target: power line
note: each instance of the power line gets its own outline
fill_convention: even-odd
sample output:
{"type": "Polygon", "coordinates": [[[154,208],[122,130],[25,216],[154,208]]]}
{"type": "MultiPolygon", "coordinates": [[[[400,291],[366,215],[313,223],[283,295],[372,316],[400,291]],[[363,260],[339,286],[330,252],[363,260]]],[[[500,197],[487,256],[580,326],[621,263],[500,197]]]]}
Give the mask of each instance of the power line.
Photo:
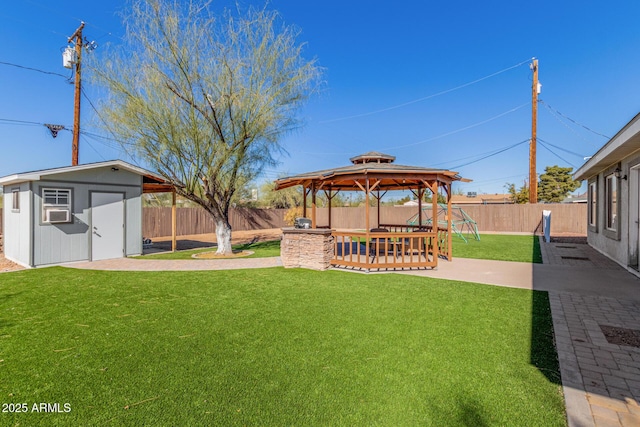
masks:
{"type": "Polygon", "coordinates": [[[570,165],[575,168],[577,167],[572,163],[562,157],[556,153],[552,150],[544,143],[538,139],[538,141],[540,141],[540,145],[547,150],[564,162],[570,165]]]}
{"type": "MultiPolygon", "coordinates": [[[[434,137],[408,144],[396,146],[382,148],[379,150],[391,150],[405,148],[423,144],[429,142],[449,136],[475,127],[485,124],[530,105],[530,101],[521,105],[487,119],[481,121],[434,137]]],[[[359,153],[351,152],[308,152],[294,149],[293,151],[303,154],[312,155],[354,155],[359,153]]]]}
{"type": "Polygon", "coordinates": [[[381,109],[364,113],[327,120],[318,122],[322,124],[345,120],[367,116],[400,108],[402,107],[420,102],[439,96],[458,90],[477,83],[518,67],[531,61],[528,59],[519,63],[499,71],[493,73],[483,77],[443,91],[399,104],[381,109]]]}
{"type": "Polygon", "coordinates": [[[497,119],[511,113],[516,111],[526,106],[530,105],[530,101],[526,103],[521,105],[504,112],[485,120],[463,127],[446,133],[441,135],[424,140],[409,144],[399,146],[389,147],[384,148],[381,150],[390,150],[404,148],[422,144],[429,142],[467,130],[487,123],[497,119]]]}
{"type": "Polygon", "coordinates": [[[497,153],[502,152],[502,150],[507,149],[513,148],[513,145],[510,145],[506,147],[501,147],[496,149],[481,153],[456,159],[450,160],[445,161],[433,164],[430,165],[432,166],[436,166],[445,165],[451,163],[465,160],[470,159],[477,158],[481,156],[496,154],[497,153]]]}
{"type": "Polygon", "coordinates": [[[610,139],[610,137],[601,133],[597,132],[586,126],[578,122],[558,111],[542,100],[538,101],[543,104],[548,110],[559,115],[577,125],[599,136],[603,137],[607,139],[610,139]]]}
{"type": "Polygon", "coordinates": [[[93,149],[95,153],[102,158],[102,159],[106,161],[107,160],[101,153],[97,151],[95,147],[85,139],[85,141],[89,146],[89,147],[93,149]]]}
{"type": "Polygon", "coordinates": [[[566,149],[562,147],[552,144],[547,141],[543,140],[540,138],[538,138],[538,140],[543,142],[550,146],[551,146],[562,151],[566,152],[566,153],[574,155],[583,159],[586,157],[584,154],[580,154],[566,149]]]}
{"type": "Polygon", "coordinates": [[[522,144],[529,142],[529,138],[524,140],[510,146],[500,150],[488,155],[472,161],[455,166],[454,166],[449,169],[458,169],[465,166],[476,163],[478,162],[494,156],[514,148],[522,144]]]}
{"type": "Polygon", "coordinates": [[[31,121],[18,120],[10,119],[6,119],[0,118],[0,122],[5,122],[13,124],[30,125],[44,125],[44,123],[40,123],[31,121]]]}
{"type": "Polygon", "coordinates": [[[62,74],[54,72],[42,70],[30,67],[28,67],[17,64],[6,62],[0,61],[0,64],[14,67],[31,71],[33,71],[45,74],[59,76],[64,78],[68,80],[70,80],[71,76],[66,76],[62,74]]]}
{"type": "MultiPolygon", "coordinates": [[[[121,151],[127,156],[138,166],[140,166],[135,157],[126,149],[125,144],[123,144],[112,134],[114,138],[110,138],[88,133],[91,135],[102,138],[110,140],[117,142],[121,151]]],[[[101,116],[99,112],[93,103],[87,95],[83,89],[81,89],[81,92],[84,97],[89,103],[91,107],[94,111],[96,115],[102,122],[108,130],[108,126],[105,120],[101,116]]]]}

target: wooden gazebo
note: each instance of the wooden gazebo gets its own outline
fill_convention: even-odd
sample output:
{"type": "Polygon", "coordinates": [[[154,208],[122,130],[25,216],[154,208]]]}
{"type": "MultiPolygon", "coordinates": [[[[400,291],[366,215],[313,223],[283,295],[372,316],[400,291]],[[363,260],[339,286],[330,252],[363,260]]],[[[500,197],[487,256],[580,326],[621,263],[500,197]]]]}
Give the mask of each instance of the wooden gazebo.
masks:
{"type": "Polygon", "coordinates": [[[399,165],[394,163],[395,157],[377,152],[370,152],[350,158],[352,165],[338,168],[306,173],[276,180],[275,190],[300,185],[304,188],[303,216],[307,217],[307,199],[311,197],[311,231],[327,227],[331,232],[331,265],[358,267],[366,269],[375,268],[407,268],[436,267],[438,258],[442,256],[451,261],[451,228],[452,224],[451,207],[451,186],[454,181],[470,181],[459,176],[457,172],[441,169],[399,165]],[[365,193],[365,232],[331,230],[331,202],[328,211],[328,225],[318,226],[316,210],[316,197],[319,191],[323,191],[329,201],[341,191],[361,191],[365,193]],[[380,199],[390,190],[410,190],[418,199],[418,224],[380,224],[380,199]],[[432,223],[425,222],[422,216],[422,199],[427,190],[432,194],[432,223]],[[447,212],[445,219],[447,227],[438,227],[438,195],[441,191],[446,200],[447,212]],[[370,219],[370,197],[377,198],[377,220],[374,228],[370,219]]]}

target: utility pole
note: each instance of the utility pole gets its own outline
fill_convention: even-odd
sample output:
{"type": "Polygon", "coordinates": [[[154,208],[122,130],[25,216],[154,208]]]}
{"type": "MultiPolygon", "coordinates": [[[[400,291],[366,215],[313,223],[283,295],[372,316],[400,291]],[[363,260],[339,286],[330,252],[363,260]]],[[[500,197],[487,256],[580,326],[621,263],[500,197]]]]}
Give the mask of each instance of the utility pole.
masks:
{"type": "Polygon", "coordinates": [[[536,153],[537,125],[537,108],[539,88],[538,75],[538,60],[534,58],[530,67],[533,71],[532,92],[532,129],[530,145],[529,164],[529,203],[535,204],[538,200],[537,193],[536,153]]]}
{"type": "Polygon", "coordinates": [[[71,43],[75,39],[76,62],[75,65],[75,81],[74,104],[74,120],[72,146],[72,166],[78,165],[79,151],[80,118],[81,86],[81,62],[82,46],[83,42],[82,33],[85,23],[81,22],[80,26],[76,30],[68,39],[68,43],[71,43]]]}

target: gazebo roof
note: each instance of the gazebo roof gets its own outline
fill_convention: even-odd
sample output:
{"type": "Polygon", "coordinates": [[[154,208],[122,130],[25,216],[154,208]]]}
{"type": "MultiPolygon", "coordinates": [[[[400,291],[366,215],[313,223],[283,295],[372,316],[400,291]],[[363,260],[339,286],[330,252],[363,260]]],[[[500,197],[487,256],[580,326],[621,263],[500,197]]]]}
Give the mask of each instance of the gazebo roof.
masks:
{"type": "Polygon", "coordinates": [[[308,186],[314,182],[317,188],[340,190],[360,190],[366,178],[374,178],[379,180],[378,189],[383,190],[415,188],[417,186],[424,186],[424,182],[431,182],[435,181],[451,183],[453,181],[469,182],[471,180],[460,177],[457,172],[441,169],[416,166],[410,166],[394,164],[395,157],[380,152],[370,152],[350,158],[352,165],[300,174],[276,180],[275,190],[278,190],[298,185],[308,186]]]}

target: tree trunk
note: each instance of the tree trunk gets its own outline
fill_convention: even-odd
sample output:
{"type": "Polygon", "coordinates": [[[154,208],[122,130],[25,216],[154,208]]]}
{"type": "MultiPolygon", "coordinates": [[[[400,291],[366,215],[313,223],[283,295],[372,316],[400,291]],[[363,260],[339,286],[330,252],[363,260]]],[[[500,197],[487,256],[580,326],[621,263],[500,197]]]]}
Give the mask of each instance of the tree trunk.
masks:
{"type": "Polygon", "coordinates": [[[232,254],[231,238],[231,234],[232,230],[231,226],[227,220],[215,220],[216,226],[217,248],[216,254],[224,255],[228,255],[232,254]]]}

